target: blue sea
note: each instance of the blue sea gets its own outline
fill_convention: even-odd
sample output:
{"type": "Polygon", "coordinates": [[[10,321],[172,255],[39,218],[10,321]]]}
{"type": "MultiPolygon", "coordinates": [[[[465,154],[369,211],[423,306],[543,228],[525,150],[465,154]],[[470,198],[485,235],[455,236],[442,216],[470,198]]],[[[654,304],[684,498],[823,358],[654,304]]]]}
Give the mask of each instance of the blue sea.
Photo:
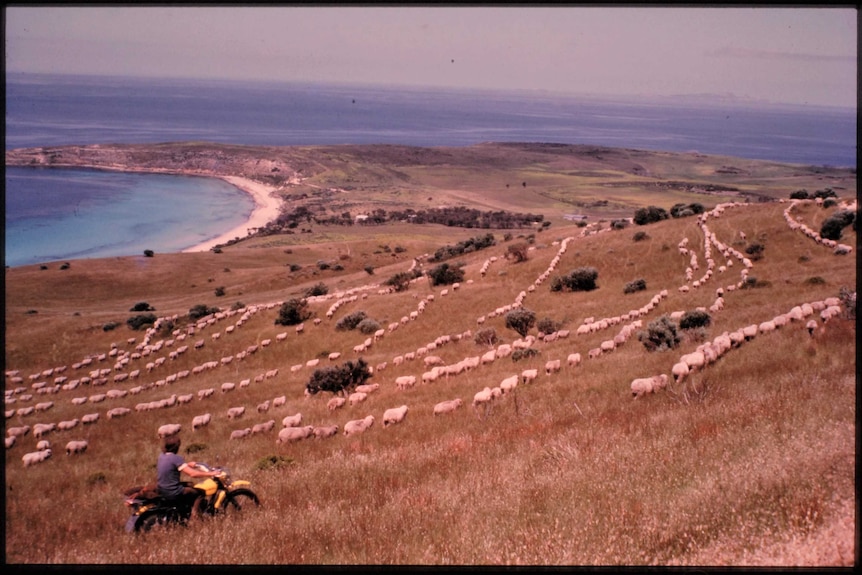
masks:
{"type": "MultiPolygon", "coordinates": [[[[705,102],[683,99],[644,100],[605,99],[523,91],[507,92],[337,85],[6,74],[6,148],[107,143],[153,143],[190,140],[251,145],[399,144],[423,146],[464,146],[488,141],[569,143],[734,156],[808,165],[856,166],[856,110],[824,107],[705,102]]],[[[6,169],[6,265],[14,266],[63,259],[143,254],[143,250],[177,251],[217,236],[245,220],[253,205],[249,197],[220,180],[73,170],[6,169]]]]}

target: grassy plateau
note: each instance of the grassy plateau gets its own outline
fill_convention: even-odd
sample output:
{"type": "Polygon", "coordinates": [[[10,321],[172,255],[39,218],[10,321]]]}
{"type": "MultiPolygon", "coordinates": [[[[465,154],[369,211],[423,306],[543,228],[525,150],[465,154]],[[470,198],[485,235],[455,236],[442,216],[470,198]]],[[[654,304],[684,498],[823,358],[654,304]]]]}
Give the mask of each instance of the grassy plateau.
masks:
{"type": "MultiPolygon", "coordinates": [[[[30,432],[6,448],[6,561],[10,564],[150,564],[855,566],[856,562],[856,306],[824,322],[819,312],[744,342],[679,383],[671,375],[672,366],[705,341],[856,289],[856,230],[847,226],[840,241],[854,250],[843,256],[789,226],[784,213],[815,230],[842,205],[788,202],[791,191],[829,187],[843,200],[855,200],[855,171],[788,165],[720,157],[580,147],[488,144],[460,150],[357,146],[263,150],[269,175],[302,168],[302,180],[275,182],[288,210],[333,188],[332,213],[461,205],[476,209],[541,213],[550,225],[504,230],[390,222],[377,226],[308,224],[309,233],[259,235],[210,252],[79,260],[5,268],[6,428],[65,421],[99,412],[98,422],[46,434],[53,457],[25,468],[21,458],[40,441],[30,432]],[[250,480],[263,505],[248,513],[140,535],[125,533],[124,489],[155,480],[159,425],[181,423],[182,456],[230,468],[233,477],[250,480]],[[549,318],[569,336],[531,344],[536,355],[499,357],[466,372],[421,383],[427,355],[451,365],[521,338],[496,311],[519,300],[540,319],[549,318]],[[360,403],[329,410],[330,393],[305,396],[314,358],[324,367],[361,357],[376,369],[369,381],[381,386],[360,403]],[[436,249],[492,232],[496,245],[444,260],[464,267],[458,289],[419,278],[404,292],[385,293],[385,280],[416,265],[429,272],[436,249]],[[706,328],[682,331],[676,348],[649,352],[636,333],[664,315],[714,306],[720,287],[725,301],[706,328]],[[116,357],[143,351],[144,332],[125,325],[138,302],[147,302],[157,317],[175,317],[172,330],[155,333],[148,343],[161,348],[119,366],[116,357]],[[275,323],[281,303],[323,282],[329,295],[310,302],[303,332],[275,323]],[[648,204],[668,209],[679,202],[700,202],[706,213],[640,225],[611,225],[648,204]],[[338,436],[276,444],[282,418],[300,412],[305,426],[339,425],[338,436]],[[371,336],[334,327],[341,318],[358,310],[377,321],[386,333],[360,353],[353,350],[371,336]],[[473,395],[527,369],[538,369],[538,377],[474,410],[473,395]],[[552,279],[582,267],[597,269],[596,290],[552,292],[552,279]],[[625,343],[592,359],[588,354],[637,318],[643,323],[625,343]],[[631,380],[662,374],[670,377],[667,388],[633,399],[631,380]],[[763,248],[748,270],[740,258],[724,256],[705,235],[701,220],[718,242],[744,254],[755,243],[763,248]],[[224,312],[179,341],[195,323],[188,312],[200,303],[224,312]],[[136,404],[194,393],[191,403],[138,412],[136,404]],[[275,430],[231,441],[231,431],[275,419],[275,430]],[[371,415],[376,422],[361,435],[344,436],[344,423],[371,415]],[[586,334],[575,333],[585,321],[626,316],[630,318],[586,334]],[[405,404],[410,409],[403,422],[383,427],[383,411],[405,404]],[[108,370],[106,385],[70,384],[97,369],[108,370]],[[92,395],[140,387],[141,392],[93,404],[92,395]],[[435,404],[459,397],[464,405],[449,414],[434,415],[435,404]],[[70,440],[87,439],[87,452],[67,456],[64,445],[70,440]],[[510,245],[529,242],[526,261],[507,258],[510,245]],[[219,365],[167,383],[167,377],[212,361],[219,365]],[[482,329],[493,329],[499,339],[494,347],[473,340],[482,329]],[[257,405],[284,394],[286,404],[259,414],[257,405]],[[212,413],[211,424],[192,432],[192,417],[212,413]],[[21,416],[18,409],[49,401],[52,407],[21,416]],[[395,379],[414,374],[417,385],[401,391],[395,379]],[[109,420],[105,414],[113,407],[129,407],[131,414],[109,420]],[[707,245],[716,264],[711,276],[693,285],[707,270],[707,245]],[[647,290],[625,294],[626,284],[643,278],[647,290]],[[685,279],[692,252],[700,263],[691,280],[685,279]],[[229,407],[247,407],[241,419],[227,419],[229,407]],[[567,221],[565,214],[586,214],[586,226],[567,221]],[[561,371],[546,374],[546,361],[560,359],[561,371]],[[395,358],[418,350],[420,356],[395,366],[395,358]],[[185,343],[190,349],[172,359],[167,355],[185,343]],[[571,353],[583,356],[577,367],[566,364],[571,353]],[[223,382],[236,382],[237,390],[221,393],[223,382]],[[198,399],[198,390],[216,388],[209,398],[198,399]],[[43,393],[66,376],[56,393],[43,393]],[[277,377],[254,378],[276,368],[277,377]],[[117,383],[115,375],[140,373],[117,383]]],[[[212,146],[218,153],[250,159],[254,150],[212,146]]],[[[239,169],[238,174],[265,181],[261,175],[239,169]]]]}

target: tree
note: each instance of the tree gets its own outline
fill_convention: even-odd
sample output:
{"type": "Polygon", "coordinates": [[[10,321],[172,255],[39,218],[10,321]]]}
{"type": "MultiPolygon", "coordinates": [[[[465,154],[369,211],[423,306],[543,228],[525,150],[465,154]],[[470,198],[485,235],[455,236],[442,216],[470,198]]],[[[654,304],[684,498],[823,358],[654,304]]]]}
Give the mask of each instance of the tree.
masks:
{"type": "Polygon", "coordinates": [[[355,361],[350,360],[338,366],[328,366],[315,370],[306,386],[306,390],[311,396],[321,392],[329,392],[335,394],[343,394],[348,393],[357,386],[366,382],[371,376],[371,372],[366,361],[360,358],[355,361]]]}
{"type": "Polygon", "coordinates": [[[128,318],[126,322],[129,328],[134,330],[138,330],[143,327],[149,325],[153,325],[157,321],[157,317],[153,314],[149,313],[150,314],[141,314],[133,316],[128,318]]]}
{"type": "Polygon", "coordinates": [[[143,252],[145,256],[146,257],[150,257],[150,258],[154,256],[154,254],[153,250],[147,249],[143,252]]]}
{"type": "Polygon", "coordinates": [[[393,288],[395,292],[402,292],[408,290],[410,281],[414,277],[408,272],[399,272],[392,276],[384,282],[384,284],[393,288]]]}
{"type": "Polygon", "coordinates": [[[442,263],[428,272],[427,272],[433,286],[442,285],[450,285],[454,283],[463,281],[464,277],[464,272],[463,267],[450,265],[449,263],[442,263]]]}
{"type": "Polygon", "coordinates": [[[518,308],[507,313],[505,317],[505,324],[506,328],[512,329],[518,333],[521,337],[525,337],[530,329],[536,324],[536,317],[534,312],[526,308],[518,308]]]}
{"type": "Polygon", "coordinates": [[[219,312],[221,310],[217,307],[208,307],[204,304],[197,304],[190,309],[188,314],[190,319],[195,320],[199,319],[208,315],[214,314],[219,312]]]}
{"type": "Polygon", "coordinates": [[[624,289],[624,293],[627,294],[634,293],[634,292],[646,290],[647,287],[644,278],[640,278],[627,283],[624,289]]]}
{"type": "Polygon", "coordinates": [[[304,295],[306,298],[310,297],[326,295],[328,292],[328,288],[325,283],[320,282],[305,290],[304,295]]]}
{"type": "Polygon", "coordinates": [[[633,219],[634,223],[638,225],[644,225],[667,219],[668,219],[668,212],[662,208],[654,206],[649,206],[647,207],[636,210],[633,219]]]}
{"type": "Polygon", "coordinates": [[[288,326],[293,325],[297,325],[310,318],[312,314],[307,308],[307,303],[306,299],[292,298],[283,303],[279,311],[278,316],[275,321],[275,325],[283,325],[288,326]]]}
{"type": "Polygon", "coordinates": [[[510,257],[517,263],[518,263],[528,260],[528,251],[529,245],[525,242],[516,242],[518,243],[508,244],[506,252],[506,258],[509,259],[510,257]]]}
{"type": "Polygon", "coordinates": [[[593,267],[581,267],[572,271],[567,275],[554,277],[551,283],[551,291],[562,291],[566,290],[575,291],[591,291],[597,288],[596,281],[599,272],[593,267]]]}
{"type": "Polygon", "coordinates": [[[489,327],[487,328],[483,328],[477,331],[474,336],[474,342],[478,345],[483,345],[494,346],[498,341],[498,336],[494,328],[489,327]]]}
{"type": "Polygon", "coordinates": [[[711,317],[707,312],[698,310],[687,311],[682,317],[679,325],[680,329],[686,330],[709,326],[711,322],[711,317]]]}
{"type": "Polygon", "coordinates": [[[128,311],[132,312],[136,312],[155,311],[155,309],[146,302],[138,302],[128,311]]]}
{"type": "Polygon", "coordinates": [[[842,237],[843,228],[854,223],[855,219],[855,213],[849,210],[838,210],[824,220],[819,234],[824,238],[837,241],[842,237]]]}
{"type": "Polygon", "coordinates": [[[808,191],[803,189],[792,192],[790,195],[790,199],[798,199],[802,200],[811,198],[808,191]]]}

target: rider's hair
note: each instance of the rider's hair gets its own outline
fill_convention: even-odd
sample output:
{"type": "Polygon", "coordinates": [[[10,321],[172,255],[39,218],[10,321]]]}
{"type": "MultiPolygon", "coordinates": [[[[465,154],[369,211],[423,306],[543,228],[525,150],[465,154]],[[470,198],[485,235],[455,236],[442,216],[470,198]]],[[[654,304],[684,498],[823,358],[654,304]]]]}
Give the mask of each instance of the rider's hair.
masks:
{"type": "Polygon", "coordinates": [[[173,436],[165,439],[163,448],[165,452],[178,453],[181,442],[179,436],[173,436]]]}

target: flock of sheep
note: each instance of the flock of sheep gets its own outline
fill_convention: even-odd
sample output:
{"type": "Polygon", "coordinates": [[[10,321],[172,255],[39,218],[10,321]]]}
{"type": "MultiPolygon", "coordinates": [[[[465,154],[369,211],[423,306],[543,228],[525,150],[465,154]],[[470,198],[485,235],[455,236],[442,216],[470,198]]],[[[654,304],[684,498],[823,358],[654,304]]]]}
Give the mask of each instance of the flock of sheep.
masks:
{"type": "MultiPolygon", "coordinates": [[[[154,341],[162,322],[178,316],[160,318],[139,343],[130,337],[125,343],[135,350],[123,350],[115,343],[108,351],[91,354],[70,366],[51,367],[28,376],[29,390],[19,370],[6,371],[6,421],[17,417],[23,425],[7,427],[6,448],[10,449],[31,433],[40,442],[36,450],[22,455],[25,468],[49,459],[52,453],[45,435],[71,431],[100,421],[100,411],[92,411],[74,419],[50,423],[23,424],[29,418],[50,412],[54,405],[53,399],[30,404],[36,395],[51,395],[60,398],[84,385],[89,388],[130,382],[136,384],[69,398],[74,406],[126,401],[128,397],[157,392],[180,381],[245,360],[273,345],[287,345],[287,331],[234,353],[153,379],[184,354],[201,354],[208,342],[202,335],[222,322],[232,323],[209,337],[210,344],[225,347],[233,334],[256,314],[279,307],[282,301],[211,314],[182,329],[174,330],[170,339],[154,341]],[[111,360],[113,367],[94,368],[111,360]],[[69,380],[67,373],[84,375],[69,380]],[[190,347],[186,342],[198,337],[190,347]]],[[[472,337],[472,331],[439,335],[423,345],[377,364],[372,370],[378,382],[357,387],[349,397],[333,397],[327,404],[329,414],[345,407],[357,409],[384,384],[407,394],[417,384],[429,385],[442,378],[450,378],[478,370],[519,350],[527,349],[592,334],[620,326],[619,331],[585,353],[587,360],[599,359],[623,345],[642,328],[642,320],[670,296],[667,289],[661,289],[642,306],[614,316],[586,319],[574,332],[562,329],[550,334],[530,335],[479,354],[470,354],[457,361],[444,361],[441,349],[472,337]],[[414,374],[399,375],[386,384],[382,376],[389,366],[418,366],[414,374]]],[[[719,336],[679,358],[668,373],[636,378],[630,384],[632,396],[639,397],[665,388],[671,378],[678,383],[697,370],[702,370],[755,335],[769,333],[793,322],[801,322],[819,311],[824,322],[841,312],[837,297],[796,305],[788,312],[719,336]]],[[[697,251],[689,246],[687,236],[678,244],[678,252],[686,258],[685,281],[677,290],[681,295],[704,287],[716,274],[722,275],[739,263],[739,279],[715,290],[715,302],[707,309],[714,314],[724,310],[726,294],[743,286],[753,265],[750,259],[718,239],[706,224],[710,218],[720,218],[725,210],[747,205],[728,202],[700,215],[697,222],[703,236],[702,254],[705,265],[702,275],[695,280],[700,264],[697,251]],[[718,262],[712,256],[713,247],[724,258],[718,262]]],[[[137,412],[164,410],[214,397],[218,388],[222,396],[259,384],[283,382],[276,367],[255,376],[184,394],[171,393],[157,399],[105,409],[105,420],[113,420],[137,412]]],[[[510,375],[493,387],[485,385],[475,392],[471,405],[477,414],[487,414],[494,401],[539,378],[540,368],[532,367],[510,375]]],[[[282,445],[310,438],[332,438],[338,434],[340,426],[321,421],[319,425],[303,425],[301,412],[284,417],[275,442],[282,445]]],[[[560,247],[548,266],[512,303],[498,307],[476,318],[476,326],[519,307],[555,271],[575,236],[554,243],[560,247]]],[[[374,283],[333,294],[308,298],[310,306],[334,300],[325,315],[330,320],[341,306],[369,298],[369,294],[388,295],[391,291],[374,283]]],[[[416,308],[353,348],[354,356],[363,353],[398,329],[420,319],[436,300],[433,293],[419,300],[416,308]]],[[[248,413],[265,417],[272,409],[287,407],[287,396],[280,395],[254,406],[238,405],[228,408],[221,416],[232,422],[245,420],[248,413]]],[[[566,369],[576,369],[582,362],[582,354],[570,349],[544,362],[545,377],[553,377],[566,369]]],[[[233,441],[276,430],[275,418],[232,429],[229,438],[233,441]]],[[[341,430],[347,437],[365,432],[375,424],[374,414],[347,421],[341,430]]],[[[383,428],[403,422],[410,410],[407,404],[383,410],[383,428]]],[[[435,416],[453,413],[465,404],[458,397],[436,403],[431,411],[435,416]]],[[[189,421],[193,433],[211,424],[213,412],[196,415],[189,421]]],[[[76,439],[66,443],[67,455],[86,453],[88,440],[76,439]]],[[[790,229],[811,230],[790,216],[798,202],[794,200],[784,213],[790,229]]],[[[159,426],[157,436],[164,437],[181,432],[182,424],[174,422],[159,426]]],[[[319,366],[319,357],[289,367],[292,374],[319,366]]],[[[463,285],[457,283],[440,291],[438,297],[453,297],[463,285]]],[[[849,246],[830,245],[827,240],[812,236],[817,242],[845,253],[849,246]]],[[[581,235],[610,232],[611,228],[595,230],[593,224],[581,230],[581,235]]],[[[480,268],[482,278],[497,258],[492,256],[480,268]]],[[[805,325],[810,332],[818,325],[812,317],[805,325]]],[[[297,338],[305,332],[305,324],[295,327],[297,338]]],[[[340,352],[329,353],[329,361],[340,359],[340,352]]],[[[682,310],[670,313],[671,319],[680,319],[682,310]]],[[[475,282],[471,279],[464,284],[466,290],[475,282]]],[[[312,322],[315,327],[322,323],[319,318],[312,322]]]]}

